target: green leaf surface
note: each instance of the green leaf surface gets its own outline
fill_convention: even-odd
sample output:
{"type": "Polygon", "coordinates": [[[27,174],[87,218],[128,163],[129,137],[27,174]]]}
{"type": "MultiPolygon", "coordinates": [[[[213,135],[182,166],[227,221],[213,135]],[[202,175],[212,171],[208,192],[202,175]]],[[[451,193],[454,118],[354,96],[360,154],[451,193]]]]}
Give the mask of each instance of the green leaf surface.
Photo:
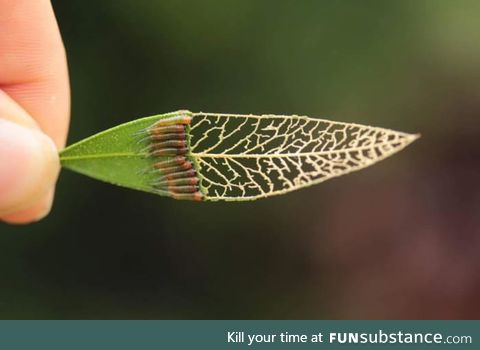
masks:
{"type": "Polygon", "coordinates": [[[154,192],[151,185],[154,176],[145,171],[152,166],[152,160],[145,151],[146,145],[143,131],[159,120],[176,115],[180,112],[173,112],[139,119],[112,128],[94,135],[69,146],[60,153],[62,167],[66,168],[102,181],[125,187],[148,192],[154,192]]]}

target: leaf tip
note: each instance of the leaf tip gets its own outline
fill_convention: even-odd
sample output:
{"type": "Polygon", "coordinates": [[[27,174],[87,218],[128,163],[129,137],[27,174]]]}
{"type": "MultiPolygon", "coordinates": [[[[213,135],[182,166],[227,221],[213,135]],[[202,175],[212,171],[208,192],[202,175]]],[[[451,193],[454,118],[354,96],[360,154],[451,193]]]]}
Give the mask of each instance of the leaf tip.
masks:
{"type": "Polygon", "coordinates": [[[411,143],[419,139],[420,137],[421,139],[421,134],[419,133],[415,133],[417,134],[409,134],[407,137],[408,143],[411,143]]]}

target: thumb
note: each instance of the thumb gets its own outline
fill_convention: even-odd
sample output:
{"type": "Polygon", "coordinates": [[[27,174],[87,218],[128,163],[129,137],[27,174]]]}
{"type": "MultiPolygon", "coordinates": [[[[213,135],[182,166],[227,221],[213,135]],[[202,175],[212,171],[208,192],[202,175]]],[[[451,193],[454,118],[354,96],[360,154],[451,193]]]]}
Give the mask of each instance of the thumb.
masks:
{"type": "Polygon", "coordinates": [[[0,100],[0,218],[7,222],[18,223],[39,220],[49,212],[53,195],[53,190],[59,170],[58,152],[52,140],[39,129],[25,111],[4,95],[0,100]]]}

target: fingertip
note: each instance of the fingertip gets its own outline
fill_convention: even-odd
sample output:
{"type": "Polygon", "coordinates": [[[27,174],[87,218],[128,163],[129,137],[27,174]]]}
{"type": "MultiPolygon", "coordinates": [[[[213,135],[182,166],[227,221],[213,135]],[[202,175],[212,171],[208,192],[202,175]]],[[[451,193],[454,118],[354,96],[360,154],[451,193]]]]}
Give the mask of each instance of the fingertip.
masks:
{"type": "Polygon", "coordinates": [[[1,220],[9,224],[16,225],[23,225],[32,223],[40,221],[46,217],[50,213],[53,204],[54,196],[54,189],[51,189],[44,197],[28,208],[9,215],[4,216],[1,220]]]}
{"type": "MultiPolygon", "coordinates": [[[[43,197],[53,189],[60,169],[59,159],[57,150],[53,142],[48,136],[37,130],[25,128],[9,121],[0,119],[0,169],[3,169],[0,173],[0,217],[7,217],[33,207],[43,197]]],[[[43,207],[39,204],[38,210],[46,208],[45,201],[43,207]]]]}
{"type": "MultiPolygon", "coordinates": [[[[66,141],[70,115],[70,91],[66,53],[52,6],[51,0],[0,0],[0,28],[0,88],[25,111],[28,117],[18,120],[22,113],[16,113],[17,124],[33,122],[56,142],[58,148],[63,148],[66,141]]],[[[4,119],[9,119],[8,116],[0,115],[4,119]]],[[[0,108],[2,97],[0,92],[0,108]]]]}

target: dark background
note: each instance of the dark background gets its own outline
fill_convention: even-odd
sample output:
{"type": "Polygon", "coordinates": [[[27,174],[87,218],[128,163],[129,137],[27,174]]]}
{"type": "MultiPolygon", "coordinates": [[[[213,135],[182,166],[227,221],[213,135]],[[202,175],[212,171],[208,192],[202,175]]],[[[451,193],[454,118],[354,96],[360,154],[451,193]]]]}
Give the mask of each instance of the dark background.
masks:
{"type": "Polygon", "coordinates": [[[37,319],[94,318],[108,319],[125,318],[267,318],[480,318],[480,140],[480,2],[439,0],[369,1],[289,1],[219,0],[215,1],[133,0],[110,1],[56,0],[54,4],[68,53],[73,97],[70,143],[120,123],[140,117],[182,109],[211,112],[301,114],[422,133],[421,139],[400,153],[368,169],[287,195],[248,203],[200,203],[182,202],[115,187],[66,171],[61,174],[54,211],[45,221],[26,227],[0,226],[0,317],[37,319]]]}

